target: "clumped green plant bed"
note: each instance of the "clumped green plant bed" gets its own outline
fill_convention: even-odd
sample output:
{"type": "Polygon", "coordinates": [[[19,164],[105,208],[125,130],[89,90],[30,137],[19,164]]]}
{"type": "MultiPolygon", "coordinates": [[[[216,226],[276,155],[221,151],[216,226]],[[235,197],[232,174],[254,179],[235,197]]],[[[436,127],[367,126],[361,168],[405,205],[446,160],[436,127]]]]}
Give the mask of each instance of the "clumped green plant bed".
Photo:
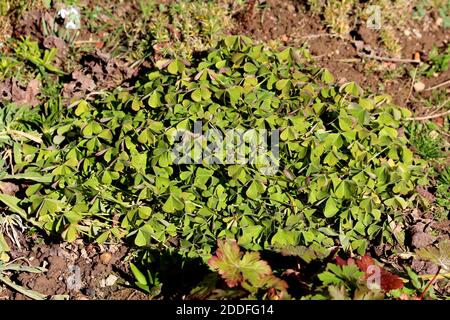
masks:
{"type": "Polygon", "coordinates": [[[3,164],[5,174],[0,178],[28,181],[24,199],[17,203],[16,211],[48,232],[69,241],[84,236],[101,242],[124,237],[131,238],[137,246],[166,245],[171,236],[178,239],[180,252],[192,255],[209,255],[218,237],[234,237],[246,248],[258,250],[275,245],[307,245],[314,242],[328,248],[338,240],[345,249],[365,253],[367,240],[392,241],[388,223],[396,220],[407,207],[416,184],[426,184],[425,163],[413,157],[406,138],[397,132],[403,118],[410,115],[409,111],[393,106],[386,96],[365,97],[361,88],[352,82],[339,86],[333,84],[333,76],[326,70],[310,66],[304,52],[288,48],[280,52],[269,50],[242,37],[229,37],[204,58],[191,61],[159,60],[160,70],[151,71],[131,92],[118,90],[94,101],[79,100],[67,108],[49,109],[45,105],[29,110],[24,118],[23,108],[11,105],[6,110],[5,137],[10,138],[4,143],[12,152],[11,161],[3,164]],[[215,128],[223,132],[228,129],[280,129],[278,171],[267,175],[263,166],[239,164],[173,164],[174,132],[178,129],[192,130],[195,121],[201,121],[204,130],[215,128]]]}
{"type": "MultiPolygon", "coordinates": [[[[11,211],[50,235],[70,242],[80,238],[100,243],[124,241],[147,250],[169,250],[183,257],[200,258],[205,264],[214,252],[218,239],[234,239],[238,242],[220,244],[216,260],[209,260],[210,266],[222,275],[229,287],[243,285],[243,290],[255,294],[268,287],[265,297],[286,298],[288,284],[271,273],[271,268],[255,253],[242,256],[237,245],[252,251],[270,250],[300,257],[304,260],[324,259],[338,246],[344,252],[363,256],[372,244],[404,242],[404,234],[393,229],[402,222],[402,212],[419,201],[414,191],[417,185],[426,185],[428,164],[414,156],[400,127],[410,112],[391,103],[387,95],[368,95],[354,82],[337,85],[330,71],[312,65],[307,50],[287,48],[275,50],[254,43],[246,37],[231,36],[223,39],[215,49],[191,60],[163,59],[130,90],[117,89],[93,99],[74,101],[68,107],[51,101],[32,108],[10,104],[3,108],[0,120],[2,155],[0,181],[14,181],[23,187],[16,195],[0,194],[0,201],[11,211]],[[211,128],[223,133],[231,129],[251,131],[257,129],[279,133],[278,154],[270,153],[272,162],[241,163],[237,161],[226,163],[213,153],[217,160],[195,159],[196,163],[178,164],[173,151],[179,142],[175,134],[181,130],[194,131],[194,123],[200,123],[204,132],[211,128]],[[230,271],[226,265],[241,266],[230,271]]],[[[141,289],[154,293],[160,282],[149,271],[147,277],[133,264],[132,270],[141,289]]],[[[363,273],[355,269],[330,269],[358,280],[363,273]]],[[[253,147],[243,134],[242,143],[244,154],[253,147]]],[[[151,266],[152,260],[141,259],[141,268],[151,266]]],[[[325,284],[334,283],[327,274],[321,277],[325,284]]],[[[204,146],[201,135],[191,140],[204,146]]],[[[352,294],[335,287],[342,295],[352,294]]]]}
{"type": "MultiPolygon", "coordinates": [[[[368,5],[382,6],[385,26],[379,33],[384,45],[395,17],[391,8],[403,8],[409,15],[414,6],[402,1],[369,1],[362,5],[354,1],[308,1],[306,7],[274,1],[208,1],[135,1],[127,7],[108,2],[80,7],[82,30],[66,30],[53,2],[18,3],[18,9],[0,0],[9,16],[21,20],[32,7],[42,11],[43,31],[26,19],[22,20],[31,30],[22,37],[0,38],[0,199],[0,300],[6,288],[34,299],[74,298],[99,284],[114,283],[107,291],[114,292],[131,285],[140,298],[181,299],[448,299],[449,246],[448,237],[449,188],[448,147],[448,118],[445,82],[426,89],[422,98],[408,79],[405,91],[410,90],[408,108],[426,116],[413,117],[410,111],[395,104],[390,96],[361,88],[347,73],[330,72],[319,56],[313,57],[307,49],[282,46],[289,38],[262,43],[243,36],[223,36],[244,29],[246,23],[304,15],[303,9],[313,10],[332,31],[345,34],[354,29],[352,16],[366,19],[368,5]],[[66,261],[68,271],[53,279],[55,265],[45,254],[28,268],[26,258],[34,258],[37,244],[53,255],[55,243],[74,249],[77,261],[66,261]],[[60,295],[76,276],[71,270],[89,260],[90,264],[116,265],[113,274],[90,275],[89,267],[81,270],[80,292],[60,295]],[[45,286],[32,286],[33,272],[59,286],[43,294],[45,286]]],[[[430,80],[448,71],[446,45],[431,50],[428,60],[416,66],[412,83],[418,75],[430,80]]],[[[7,30],[12,20],[0,19],[0,28],[7,30]]],[[[380,83],[390,82],[379,75],[380,83]]],[[[106,296],[96,293],[89,298],[106,296]]]]}

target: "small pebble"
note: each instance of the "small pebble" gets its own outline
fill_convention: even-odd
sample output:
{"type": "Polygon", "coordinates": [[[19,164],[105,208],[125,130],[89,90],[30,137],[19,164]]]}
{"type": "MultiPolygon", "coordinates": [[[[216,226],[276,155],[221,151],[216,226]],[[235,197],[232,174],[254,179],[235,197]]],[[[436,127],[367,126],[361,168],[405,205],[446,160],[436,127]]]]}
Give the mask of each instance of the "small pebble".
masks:
{"type": "Polygon", "coordinates": [[[92,288],[87,288],[85,292],[87,296],[93,297],[95,294],[95,290],[92,288]]]}
{"type": "Polygon", "coordinates": [[[81,257],[85,258],[85,260],[88,256],[87,252],[84,248],[82,249],[81,249],[80,253],[81,257]]]}
{"type": "Polygon", "coordinates": [[[417,82],[413,85],[415,91],[418,92],[422,92],[425,88],[425,84],[422,82],[419,81],[417,82]]]}
{"type": "Polygon", "coordinates": [[[110,275],[106,278],[105,283],[105,285],[110,287],[114,285],[118,279],[119,278],[114,275],[110,275]]]}
{"type": "Polygon", "coordinates": [[[414,34],[416,38],[420,39],[422,38],[422,34],[416,29],[413,29],[414,34]]]}
{"type": "Polygon", "coordinates": [[[106,252],[100,255],[100,262],[104,264],[107,264],[111,261],[112,257],[111,253],[107,252],[106,252]]]}

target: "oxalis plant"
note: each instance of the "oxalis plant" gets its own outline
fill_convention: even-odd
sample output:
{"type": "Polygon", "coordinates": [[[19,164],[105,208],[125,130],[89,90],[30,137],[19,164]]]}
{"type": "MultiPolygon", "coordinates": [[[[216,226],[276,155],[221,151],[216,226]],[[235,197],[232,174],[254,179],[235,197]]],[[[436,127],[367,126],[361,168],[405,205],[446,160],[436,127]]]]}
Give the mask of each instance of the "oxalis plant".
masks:
{"type": "MultiPolygon", "coordinates": [[[[155,68],[130,91],[118,89],[97,100],[73,101],[70,106],[50,107],[44,104],[34,109],[39,115],[32,128],[41,137],[39,141],[22,136],[16,138],[8,177],[27,186],[22,200],[10,196],[7,200],[15,205],[13,209],[50,234],[57,235],[70,242],[82,236],[102,242],[125,238],[138,246],[175,247],[180,254],[210,258],[218,238],[234,238],[246,250],[260,250],[276,246],[317,245],[328,249],[338,243],[346,250],[364,254],[368,241],[401,241],[401,234],[391,230],[401,223],[401,212],[412,203],[416,184],[426,184],[426,163],[414,157],[401,130],[402,119],[411,116],[408,110],[394,106],[386,95],[366,95],[354,81],[338,85],[330,71],[312,65],[308,51],[301,49],[271,50],[244,37],[232,36],[223,39],[215,49],[189,61],[170,59],[157,61],[155,68]],[[278,134],[278,142],[267,148],[274,170],[268,171],[264,162],[245,163],[212,161],[214,151],[193,160],[180,162],[175,151],[183,140],[204,148],[204,140],[196,144],[198,125],[203,133],[213,129],[224,134],[233,128],[245,134],[257,130],[278,134]]],[[[244,152],[263,145],[243,144],[244,152]]]]}

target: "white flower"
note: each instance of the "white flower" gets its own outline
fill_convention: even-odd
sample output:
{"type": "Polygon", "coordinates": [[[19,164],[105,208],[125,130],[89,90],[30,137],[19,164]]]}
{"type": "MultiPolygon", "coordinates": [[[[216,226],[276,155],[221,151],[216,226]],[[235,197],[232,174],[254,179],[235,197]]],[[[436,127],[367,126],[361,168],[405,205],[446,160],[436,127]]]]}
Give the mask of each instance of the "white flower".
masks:
{"type": "Polygon", "coordinates": [[[80,28],[72,21],[70,21],[66,23],[65,27],[66,29],[75,30],[80,28]]]}
{"type": "Polygon", "coordinates": [[[65,20],[65,27],[66,29],[75,30],[80,29],[81,23],[80,13],[79,9],[73,6],[69,6],[71,7],[61,9],[58,11],[58,15],[63,19],[65,20]]]}
{"type": "Polygon", "coordinates": [[[58,16],[62,17],[61,18],[65,19],[67,13],[66,9],[60,9],[58,12],[58,16]]]}

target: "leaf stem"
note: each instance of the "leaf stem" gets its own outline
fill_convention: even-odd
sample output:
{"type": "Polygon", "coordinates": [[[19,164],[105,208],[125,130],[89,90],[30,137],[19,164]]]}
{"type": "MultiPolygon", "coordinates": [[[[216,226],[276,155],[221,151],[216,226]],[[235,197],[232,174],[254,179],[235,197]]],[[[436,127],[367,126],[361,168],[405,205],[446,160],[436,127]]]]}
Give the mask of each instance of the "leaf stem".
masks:
{"type": "Polygon", "coordinates": [[[432,284],[433,284],[440,272],[441,268],[441,266],[439,266],[439,267],[433,278],[432,278],[423,291],[419,298],[419,300],[421,300],[425,297],[424,296],[429,289],[432,284]]]}

